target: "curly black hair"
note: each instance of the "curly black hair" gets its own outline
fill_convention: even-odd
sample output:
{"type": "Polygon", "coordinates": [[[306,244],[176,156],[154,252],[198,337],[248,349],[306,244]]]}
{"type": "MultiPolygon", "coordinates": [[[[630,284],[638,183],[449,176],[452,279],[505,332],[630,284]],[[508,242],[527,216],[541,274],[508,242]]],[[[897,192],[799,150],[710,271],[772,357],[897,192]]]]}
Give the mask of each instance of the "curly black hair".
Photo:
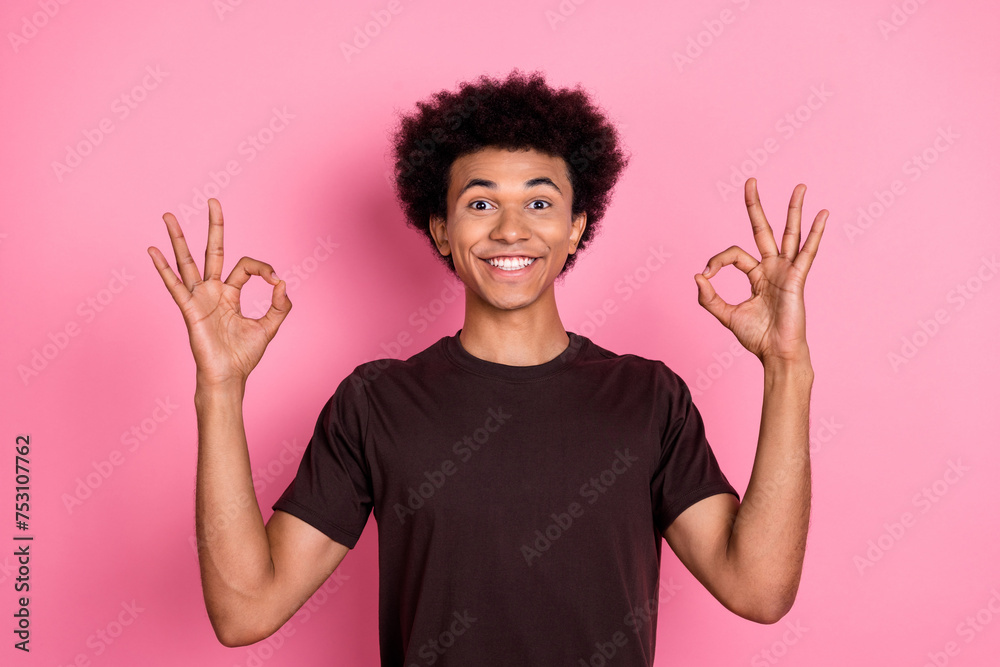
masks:
{"type": "MultiPolygon", "coordinates": [[[[452,255],[440,255],[430,231],[430,216],[447,217],[447,195],[451,165],[456,159],[488,147],[516,150],[531,148],[548,155],[561,157],[566,163],[573,192],[572,216],[587,212],[587,224],[577,246],[581,250],[596,231],[610,201],[613,188],[629,160],[616,129],[581,87],[552,89],[539,71],[526,75],[516,68],[503,81],[482,74],[477,81],[460,83],[458,92],[441,91],[432,95],[429,101],[417,102],[418,111],[400,117],[392,139],[396,193],[408,225],[424,233],[438,257],[455,273],[452,255]]],[[[561,273],[569,269],[580,252],[568,256],[561,273]]]]}

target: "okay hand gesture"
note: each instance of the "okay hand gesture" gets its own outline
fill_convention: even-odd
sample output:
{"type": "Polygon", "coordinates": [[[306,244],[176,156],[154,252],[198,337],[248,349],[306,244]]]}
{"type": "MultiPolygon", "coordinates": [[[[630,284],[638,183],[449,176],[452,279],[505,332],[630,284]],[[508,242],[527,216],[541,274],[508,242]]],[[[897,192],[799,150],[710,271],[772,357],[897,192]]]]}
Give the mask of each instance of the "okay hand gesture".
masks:
{"type": "Polygon", "coordinates": [[[698,302],[736,335],[740,343],[765,363],[772,361],[786,362],[808,360],[803,292],[806,276],[816,255],[829,212],[823,209],[817,215],[800,250],[800,227],[802,207],[806,186],[800,183],[792,192],[780,253],[761,206],[755,179],[751,178],[745,183],[745,199],[757,247],[762,257],[759,261],[738,246],[733,246],[711,258],[703,273],[694,275],[699,291],[698,302]],[[715,291],[709,279],[730,263],[747,274],[751,288],[751,297],[735,306],[725,302],[715,291]]]}
{"type": "Polygon", "coordinates": [[[171,241],[181,278],[176,276],[163,255],[155,246],[147,249],[157,270],[184,317],[197,367],[197,377],[199,385],[245,384],[247,377],[260,360],[266,347],[291,308],[284,281],[280,281],[269,264],[247,257],[241,257],[224,283],[221,279],[223,264],[223,218],[220,202],[209,198],[209,230],[206,250],[204,275],[203,279],[190,253],[176,217],[168,212],[163,215],[171,241]],[[240,310],[240,290],[254,274],[260,276],[273,285],[271,305],[267,313],[259,319],[244,318],[240,310]]]}

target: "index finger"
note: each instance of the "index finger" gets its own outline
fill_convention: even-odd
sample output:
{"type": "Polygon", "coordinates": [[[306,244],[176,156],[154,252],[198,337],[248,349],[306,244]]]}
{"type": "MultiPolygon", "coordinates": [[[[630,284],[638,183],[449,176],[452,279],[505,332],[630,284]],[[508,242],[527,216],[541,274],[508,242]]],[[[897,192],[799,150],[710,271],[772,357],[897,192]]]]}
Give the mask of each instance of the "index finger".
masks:
{"type": "Polygon", "coordinates": [[[209,229],[206,247],[204,277],[206,281],[213,278],[221,280],[221,276],[223,265],[223,217],[220,201],[211,197],[208,201],[209,215],[209,229]]]}
{"type": "Polygon", "coordinates": [[[168,262],[162,253],[158,248],[152,246],[146,249],[153,261],[154,265],[161,277],[170,294],[178,305],[183,308],[185,303],[191,299],[191,292],[186,288],[184,284],[176,275],[170,267],[168,262]]]}
{"type": "Polygon", "coordinates": [[[755,178],[749,178],[745,184],[745,200],[752,226],[756,244],[761,253],[761,259],[778,254],[778,249],[770,226],[764,214],[760,201],[755,178]]]}
{"type": "Polygon", "coordinates": [[[179,223],[173,213],[167,212],[162,216],[168,230],[181,279],[186,287],[191,291],[201,279],[196,264],[188,249],[184,235],[179,223]]]}

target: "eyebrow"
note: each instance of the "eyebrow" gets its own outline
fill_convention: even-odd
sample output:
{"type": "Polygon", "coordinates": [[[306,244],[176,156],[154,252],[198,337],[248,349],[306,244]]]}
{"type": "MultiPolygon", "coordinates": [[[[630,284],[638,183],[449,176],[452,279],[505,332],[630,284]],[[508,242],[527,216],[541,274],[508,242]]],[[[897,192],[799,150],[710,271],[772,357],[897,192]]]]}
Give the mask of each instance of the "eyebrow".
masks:
{"type": "MultiPolygon", "coordinates": [[[[468,189],[479,186],[492,190],[497,190],[498,186],[495,182],[484,179],[474,178],[467,183],[458,194],[459,198],[468,189]]],[[[548,177],[539,177],[528,180],[524,184],[524,189],[526,190],[539,185],[547,185],[553,188],[562,196],[560,188],[548,177]]]]}

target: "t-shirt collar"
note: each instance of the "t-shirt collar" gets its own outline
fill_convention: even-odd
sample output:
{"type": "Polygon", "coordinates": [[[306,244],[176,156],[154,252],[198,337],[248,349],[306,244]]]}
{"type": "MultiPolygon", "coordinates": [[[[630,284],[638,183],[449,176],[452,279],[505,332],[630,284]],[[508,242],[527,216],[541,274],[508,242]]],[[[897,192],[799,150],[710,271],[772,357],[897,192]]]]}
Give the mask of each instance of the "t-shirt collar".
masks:
{"type": "Polygon", "coordinates": [[[564,371],[575,363],[589,345],[590,341],[586,337],[567,331],[569,343],[563,352],[552,359],[541,364],[529,366],[514,366],[488,361],[472,355],[462,346],[459,336],[461,328],[452,336],[443,338],[443,349],[447,357],[459,367],[477,374],[502,380],[515,381],[535,380],[548,377],[564,371]]]}

